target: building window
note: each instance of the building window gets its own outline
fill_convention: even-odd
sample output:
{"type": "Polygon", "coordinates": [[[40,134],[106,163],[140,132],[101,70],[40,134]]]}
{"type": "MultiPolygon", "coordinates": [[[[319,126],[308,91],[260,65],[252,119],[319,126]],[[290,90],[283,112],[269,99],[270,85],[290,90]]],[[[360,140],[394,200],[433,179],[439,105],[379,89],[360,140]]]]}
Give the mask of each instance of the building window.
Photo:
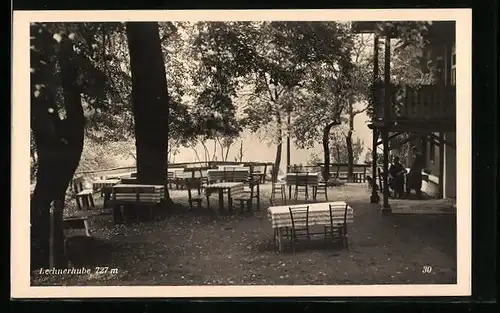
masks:
{"type": "Polygon", "coordinates": [[[456,86],[456,49],[455,44],[453,44],[451,54],[451,85],[456,86]]]}

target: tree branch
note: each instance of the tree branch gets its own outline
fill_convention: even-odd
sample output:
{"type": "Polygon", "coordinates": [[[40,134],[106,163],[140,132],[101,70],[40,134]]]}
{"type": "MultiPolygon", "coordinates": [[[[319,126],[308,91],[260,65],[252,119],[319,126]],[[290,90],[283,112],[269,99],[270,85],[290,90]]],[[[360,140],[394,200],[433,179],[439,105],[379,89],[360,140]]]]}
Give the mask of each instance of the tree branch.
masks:
{"type": "Polygon", "coordinates": [[[360,114],[364,112],[368,109],[368,106],[366,106],[366,107],[360,110],[354,110],[352,113],[352,115],[353,117],[357,115],[358,114],[360,114]]]}

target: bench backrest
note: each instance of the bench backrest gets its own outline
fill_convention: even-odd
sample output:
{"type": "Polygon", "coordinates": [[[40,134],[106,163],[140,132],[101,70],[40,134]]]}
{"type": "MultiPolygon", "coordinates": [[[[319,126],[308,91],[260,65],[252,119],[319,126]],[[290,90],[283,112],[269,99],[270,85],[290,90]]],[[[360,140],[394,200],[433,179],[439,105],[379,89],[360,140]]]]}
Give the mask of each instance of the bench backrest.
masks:
{"type": "Polygon", "coordinates": [[[287,174],[286,179],[286,183],[288,184],[301,186],[318,184],[319,180],[319,175],[306,175],[298,173],[294,173],[296,174],[287,174]]]}
{"type": "Polygon", "coordinates": [[[79,176],[79,177],[74,178],[72,182],[72,188],[75,193],[77,193],[81,192],[84,188],[84,186],[85,180],[83,176],[79,176]]]}
{"type": "Polygon", "coordinates": [[[200,178],[186,178],[184,181],[185,186],[187,190],[193,189],[200,190],[202,186],[202,179],[200,178]]]}
{"type": "Polygon", "coordinates": [[[210,182],[216,181],[235,182],[244,182],[248,181],[249,175],[249,171],[247,170],[236,169],[232,168],[234,169],[216,170],[212,170],[208,171],[207,175],[210,182]]]}
{"type": "Polygon", "coordinates": [[[154,187],[150,186],[121,186],[119,187],[113,187],[112,196],[113,201],[123,202],[158,202],[163,199],[164,193],[154,187]]]}
{"type": "Polygon", "coordinates": [[[138,179],[136,178],[122,178],[121,181],[122,184],[136,184],[138,181],[138,179]]]}

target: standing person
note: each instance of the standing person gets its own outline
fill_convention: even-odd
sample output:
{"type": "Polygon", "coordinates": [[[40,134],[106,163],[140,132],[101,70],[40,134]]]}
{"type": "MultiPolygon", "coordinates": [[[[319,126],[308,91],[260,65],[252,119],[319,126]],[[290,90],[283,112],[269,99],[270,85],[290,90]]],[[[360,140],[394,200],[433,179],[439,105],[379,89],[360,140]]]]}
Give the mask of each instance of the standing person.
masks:
{"type": "Polygon", "coordinates": [[[422,153],[417,153],[414,160],[408,175],[407,194],[408,197],[412,189],[415,190],[417,198],[420,199],[422,196],[421,192],[422,184],[422,171],[424,167],[424,159],[422,153]]]}
{"type": "Polygon", "coordinates": [[[393,189],[395,194],[394,195],[395,197],[402,198],[404,194],[404,176],[407,172],[406,168],[400,163],[400,158],[396,156],[388,171],[388,176],[390,180],[390,185],[391,189],[393,189]]]}

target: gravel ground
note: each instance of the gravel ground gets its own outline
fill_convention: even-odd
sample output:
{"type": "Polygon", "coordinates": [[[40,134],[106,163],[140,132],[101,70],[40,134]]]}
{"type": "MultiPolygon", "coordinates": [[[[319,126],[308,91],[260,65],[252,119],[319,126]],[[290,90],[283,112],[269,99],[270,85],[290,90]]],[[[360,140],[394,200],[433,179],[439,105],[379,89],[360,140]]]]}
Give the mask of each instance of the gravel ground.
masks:
{"type": "MultiPolygon", "coordinates": [[[[75,237],[72,242],[79,247],[80,254],[74,258],[74,266],[92,268],[92,275],[32,275],[32,285],[249,285],[299,285],[380,284],[456,284],[456,214],[381,215],[378,206],[369,203],[369,192],[364,184],[348,184],[343,186],[329,188],[329,200],[343,200],[348,202],[355,211],[354,223],[349,226],[349,249],[341,249],[324,244],[322,235],[312,241],[299,246],[295,254],[289,249],[282,253],[276,251],[272,237],[273,232],[264,210],[269,206],[270,185],[263,185],[261,189],[261,210],[242,214],[222,215],[202,209],[190,210],[178,210],[159,220],[128,225],[113,225],[109,215],[93,217],[90,222],[94,238],[75,237]],[[108,268],[107,273],[97,274],[94,267],[108,268]],[[431,266],[433,270],[429,273],[422,272],[424,266],[431,266]]],[[[175,190],[170,194],[176,203],[186,205],[187,191],[175,190]]],[[[211,204],[212,208],[217,205],[215,197],[211,204]]]]}

